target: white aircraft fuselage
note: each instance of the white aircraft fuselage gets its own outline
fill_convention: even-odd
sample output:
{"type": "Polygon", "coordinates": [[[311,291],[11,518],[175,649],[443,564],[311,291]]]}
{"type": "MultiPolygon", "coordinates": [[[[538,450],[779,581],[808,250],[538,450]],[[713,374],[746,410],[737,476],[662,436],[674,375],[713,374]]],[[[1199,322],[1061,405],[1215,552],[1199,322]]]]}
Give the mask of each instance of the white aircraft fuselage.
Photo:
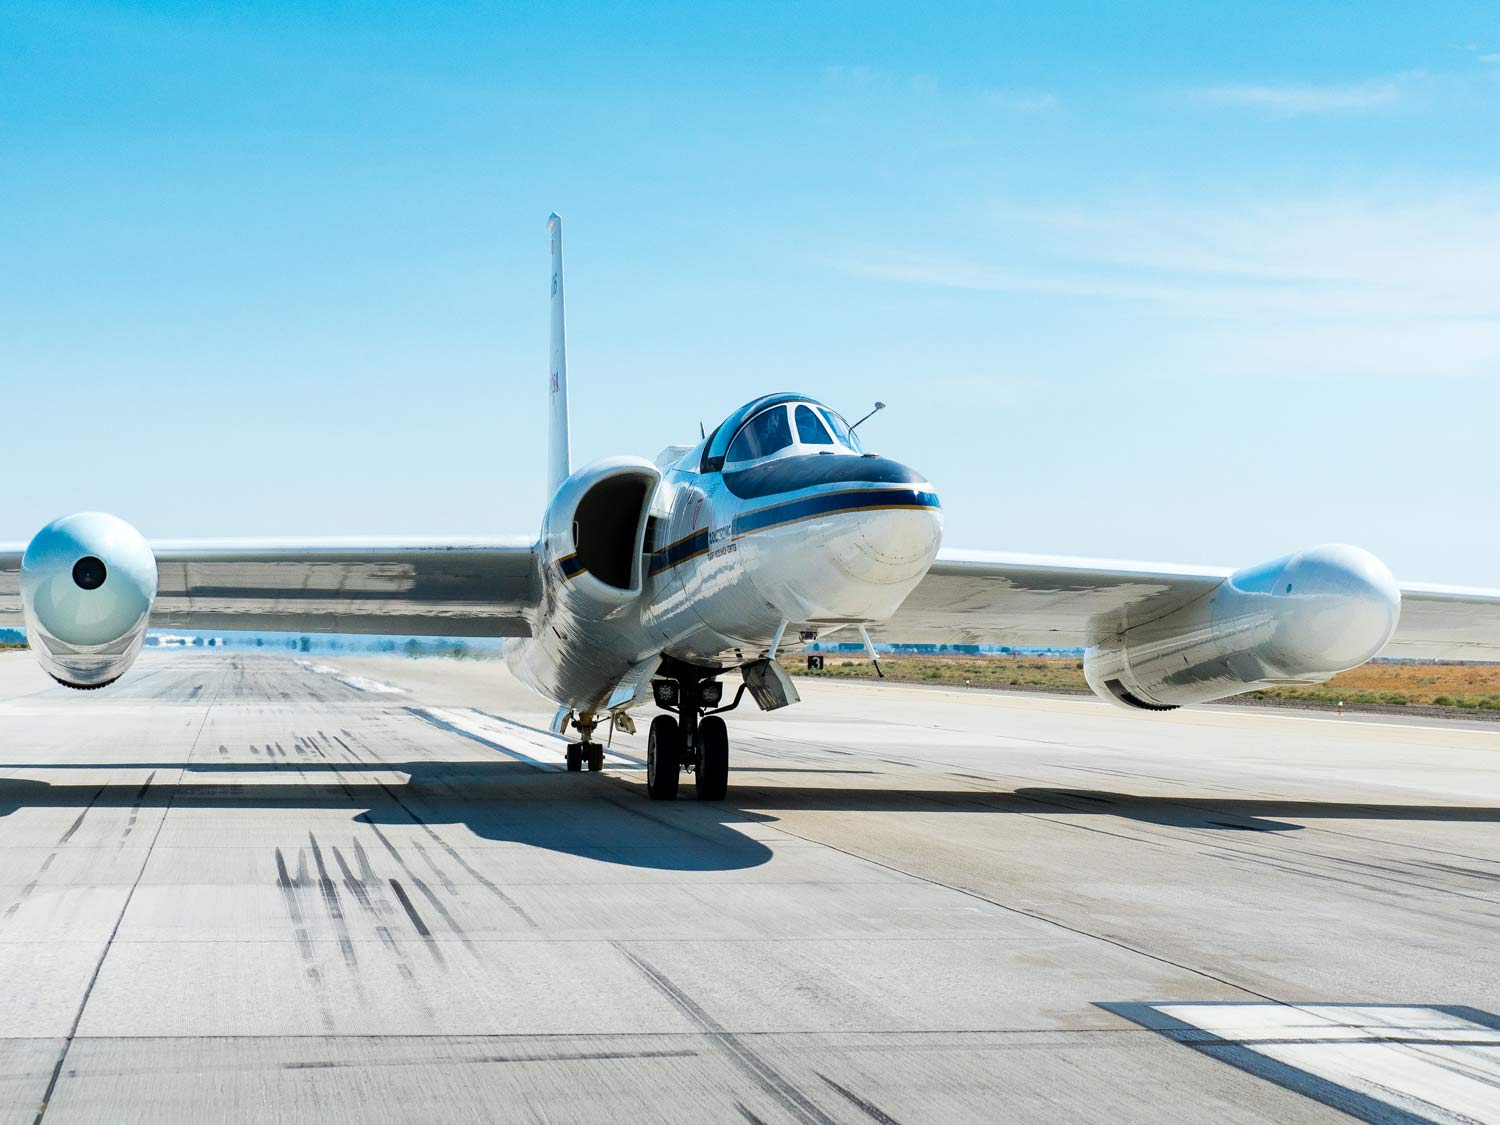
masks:
{"type": "MultiPolygon", "coordinates": [[[[763,397],[741,408],[699,445],[659,467],[638,457],[617,457],[594,463],[567,478],[549,506],[540,537],[542,596],[533,636],[507,644],[510,668],[535,690],[579,714],[599,713],[635,701],[663,656],[708,672],[761,659],[779,639],[784,648],[841,630],[858,640],[857,626],[888,619],[922,578],[941,546],[942,516],[938,497],[923,475],[895,461],[862,451],[839,416],[809,397],[788,394],[763,397]],[[735,461],[737,435],[753,423],[787,445],[735,461]],[[591,552],[590,535],[598,546],[605,511],[629,527],[629,551],[591,552]],[[632,518],[635,502],[645,518],[632,518]]],[[[617,543],[624,544],[625,527],[616,527],[617,543]]]]}

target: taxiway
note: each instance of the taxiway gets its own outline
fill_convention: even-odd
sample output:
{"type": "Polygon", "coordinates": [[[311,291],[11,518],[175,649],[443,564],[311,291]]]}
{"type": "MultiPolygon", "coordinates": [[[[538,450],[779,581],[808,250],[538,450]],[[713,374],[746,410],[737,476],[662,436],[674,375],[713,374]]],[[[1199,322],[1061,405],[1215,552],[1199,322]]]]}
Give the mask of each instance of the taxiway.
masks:
{"type": "Polygon", "coordinates": [[[1500,1120],[1500,733],[1490,724],[1364,721],[1223,708],[1134,716],[1087,699],[802,681],[803,705],[778,714],[734,713],[729,801],[652,803],[643,794],[643,737],[616,736],[604,774],[565,774],[544,703],[513,683],[498,663],[149,651],[123,682],[94,694],[54,688],[24,652],[0,660],[0,1118],[20,1121],[282,1120],[920,1122],[999,1119],[1120,1121],[1500,1120]]]}

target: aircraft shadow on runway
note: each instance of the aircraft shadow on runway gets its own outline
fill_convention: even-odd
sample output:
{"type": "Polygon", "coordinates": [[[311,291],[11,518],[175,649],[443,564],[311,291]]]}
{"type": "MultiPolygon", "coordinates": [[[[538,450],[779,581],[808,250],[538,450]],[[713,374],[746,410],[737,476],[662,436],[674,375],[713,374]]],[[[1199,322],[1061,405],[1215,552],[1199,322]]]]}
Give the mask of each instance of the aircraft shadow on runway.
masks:
{"type": "Polygon", "coordinates": [[[1278,832],[1302,830],[1301,821],[1342,820],[1461,822],[1500,823],[1500,807],[1340,802],[1283,798],[1243,798],[1143,795],[1106,790],[1039,787],[1004,789],[835,789],[820,787],[732,785],[728,799],[737,808],[764,813],[794,810],[1053,815],[1097,815],[1166,826],[1206,830],[1278,832]]]}
{"type": "MultiPolygon", "coordinates": [[[[1033,787],[1010,790],[967,788],[928,789],[786,784],[732,783],[727,801],[711,804],[693,801],[691,779],[684,778],[683,797],[673,804],[645,801],[639,779],[546,771],[513,761],[339,763],[302,760],[283,762],[193,762],[185,781],[160,782],[159,775],[184,769],[184,762],[101,763],[8,763],[9,769],[146,771],[151,778],[66,784],[26,779],[0,779],[0,819],[26,807],[163,809],[174,805],[223,808],[353,808],[356,819],[375,825],[461,825],[482,839],[518,843],[629,866],[674,870],[734,870],[768,862],[771,850],[739,829],[744,824],[776,820],[777,812],[832,811],[1099,816],[1188,829],[1275,832],[1300,830],[1307,821],[1344,820],[1500,823],[1500,807],[1340,802],[1315,800],[1141,795],[1103,790],[1033,787]],[[406,782],[384,779],[406,774],[406,782]]],[[[748,771],[760,782],[765,771],[748,771]]]]}
{"type": "MultiPolygon", "coordinates": [[[[278,809],[288,813],[289,836],[305,834],[310,825],[296,822],[296,810],[349,809],[353,821],[381,829],[460,825],[485,841],[515,843],[632,867],[668,870],[735,870],[760,866],[771,858],[770,848],[735,827],[769,818],[723,806],[700,805],[689,798],[674,807],[644,801],[636,788],[616,778],[539,770],[520,762],[444,763],[429,761],[354,765],[347,763],[193,763],[185,781],[175,779],[184,762],[128,763],[136,779],[70,784],[27,779],[0,779],[0,821],[24,808],[128,809],[134,812],[175,808],[278,809]],[[385,780],[393,774],[405,774],[409,780],[385,780]],[[267,781],[267,775],[285,776],[285,781],[267,781]]],[[[10,769],[107,770],[127,767],[97,763],[7,763],[10,769]]]]}

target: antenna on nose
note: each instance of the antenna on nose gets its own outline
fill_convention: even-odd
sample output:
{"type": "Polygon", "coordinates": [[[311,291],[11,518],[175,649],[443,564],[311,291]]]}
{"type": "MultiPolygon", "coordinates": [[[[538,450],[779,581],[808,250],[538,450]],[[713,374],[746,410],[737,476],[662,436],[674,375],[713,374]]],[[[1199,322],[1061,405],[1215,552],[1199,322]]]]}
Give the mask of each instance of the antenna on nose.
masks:
{"type": "Polygon", "coordinates": [[[849,427],[851,433],[855,430],[865,421],[872,417],[880,411],[886,408],[886,404],[880,401],[876,401],[872,410],[849,427]]]}

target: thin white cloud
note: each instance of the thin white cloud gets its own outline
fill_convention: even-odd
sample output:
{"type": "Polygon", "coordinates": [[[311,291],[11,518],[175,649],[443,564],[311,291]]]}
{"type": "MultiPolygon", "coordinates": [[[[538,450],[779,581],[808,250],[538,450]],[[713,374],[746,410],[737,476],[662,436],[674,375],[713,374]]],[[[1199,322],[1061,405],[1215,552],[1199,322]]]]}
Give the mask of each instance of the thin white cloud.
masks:
{"type": "Polygon", "coordinates": [[[889,73],[874,67],[859,65],[832,65],[824,68],[823,75],[825,82],[839,86],[866,87],[880,84],[890,79],[889,73]]]}
{"type": "Polygon", "coordinates": [[[1200,88],[1191,92],[1192,99],[1200,104],[1264,110],[1278,115],[1293,116],[1367,110],[1396,103],[1401,95],[1400,83],[1395,80],[1378,80],[1343,85],[1277,84],[1224,85],[1200,88]]]}
{"type": "Polygon", "coordinates": [[[1032,92],[1001,89],[992,89],[981,92],[978,97],[981,104],[1021,113],[1031,113],[1048,111],[1058,107],[1059,99],[1055,94],[1047,92],[1032,92]]]}
{"type": "Polygon", "coordinates": [[[1191,351],[1201,370],[1230,374],[1500,375],[1500,193],[1500,189],[1412,201],[1360,197],[1267,201],[1241,207],[994,208],[968,244],[995,247],[984,257],[955,258],[870,250],[830,263],[845,273],[897,283],[1020,296],[1128,303],[1149,317],[1179,363],[1191,351]]]}
{"type": "Polygon", "coordinates": [[[1048,91],[999,88],[984,89],[975,94],[971,89],[946,87],[933,75],[920,73],[906,74],[863,65],[831,65],[823,69],[822,78],[825,85],[834,90],[865,93],[908,94],[925,98],[945,97],[962,103],[972,99],[981,105],[1019,113],[1035,113],[1055,109],[1060,104],[1057,95],[1048,91]]]}
{"type": "Polygon", "coordinates": [[[1500,64],[1500,53],[1487,53],[1479,56],[1479,61],[1488,64],[1500,64]]]}
{"type": "Polygon", "coordinates": [[[822,75],[824,83],[832,88],[853,91],[867,91],[904,92],[925,96],[937,94],[940,89],[938,79],[928,74],[901,74],[880,68],[862,65],[833,65],[824,68],[822,75]]]}
{"type": "Polygon", "coordinates": [[[1372,299],[1380,293],[1399,289],[1404,299],[1454,310],[1473,306],[1500,317],[1500,187],[1417,199],[1383,199],[1365,196],[1264,200],[1233,207],[1118,206],[1098,208],[1039,208],[995,207],[990,215],[1006,229],[1035,232],[1040,246],[1073,259],[1132,270],[1156,282],[1173,277],[1194,287],[1252,283],[1352,291],[1372,299]]]}

